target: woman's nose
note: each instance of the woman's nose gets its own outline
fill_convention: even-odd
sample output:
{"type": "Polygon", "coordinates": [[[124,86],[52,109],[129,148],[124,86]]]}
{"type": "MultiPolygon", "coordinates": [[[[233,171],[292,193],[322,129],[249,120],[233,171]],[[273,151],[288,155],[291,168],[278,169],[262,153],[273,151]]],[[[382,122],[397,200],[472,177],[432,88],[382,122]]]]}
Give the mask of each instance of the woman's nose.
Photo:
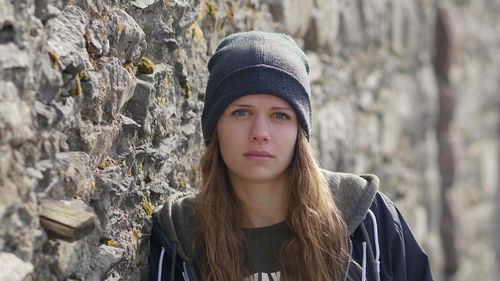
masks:
{"type": "Polygon", "coordinates": [[[251,128],[250,129],[249,136],[251,141],[259,141],[268,142],[270,139],[269,125],[264,117],[257,116],[252,122],[251,128]]]}

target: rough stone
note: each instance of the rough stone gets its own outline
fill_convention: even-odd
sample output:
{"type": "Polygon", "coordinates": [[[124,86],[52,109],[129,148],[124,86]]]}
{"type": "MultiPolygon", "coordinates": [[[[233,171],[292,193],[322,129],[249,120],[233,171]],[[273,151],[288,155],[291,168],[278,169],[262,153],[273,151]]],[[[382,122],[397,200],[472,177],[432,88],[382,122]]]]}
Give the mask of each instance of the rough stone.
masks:
{"type": "Polygon", "coordinates": [[[362,11],[358,11],[357,4],[355,1],[345,1],[340,5],[339,18],[339,26],[338,37],[337,39],[342,46],[342,52],[348,55],[352,55],[361,48],[365,42],[364,33],[361,19],[361,15],[362,11]]]}
{"type": "Polygon", "coordinates": [[[103,280],[103,276],[108,272],[112,265],[119,261],[123,257],[124,249],[119,248],[111,246],[103,245],[99,245],[98,252],[94,260],[92,267],[93,272],[85,277],[85,280],[94,281],[98,281],[103,280]]]}
{"type": "Polygon", "coordinates": [[[36,1],[35,2],[35,16],[37,17],[44,22],[45,22],[49,19],[57,16],[60,14],[60,10],[55,7],[53,1],[49,0],[38,0],[36,1]]]}
{"type": "Polygon", "coordinates": [[[0,252],[0,280],[19,281],[24,281],[31,280],[30,275],[34,271],[34,266],[30,263],[23,261],[13,254],[5,252],[0,252]]]}
{"type": "Polygon", "coordinates": [[[75,75],[79,73],[85,68],[89,68],[91,67],[88,54],[85,48],[85,41],[84,36],[85,32],[85,28],[88,23],[88,16],[79,7],[68,5],[59,16],[47,22],[48,28],[48,33],[49,37],[47,43],[49,50],[55,53],[59,59],[59,63],[58,64],[62,69],[75,75]]]}
{"type": "Polygon", "coordinates": [[[353,140],[353,129],[355,126],[355,117],[351,107],[348,101],[337,101],[336,103],[325,106],[317,111],[317,118],[315,118],[316,125],[314,131],[318,139],[317,141],[319,160],[322,166],[328,169],[338,171],[349,171],[353,168],[354,144],[347,140],[353,140]]]}
{"type": "Polygon", "coordinates": [[[147,45],[144,32],[131,16],[121,9],[117,8],[111,8],[108,12],[110,17],[108,23],[108,36],[110,47],[110,54],[120,59],[121,63],[137,62],[142,56],[142,54],[147,45]]]}
{"type": "Polygon", "coordinates": [[[136,86],[136,78],[129,73],[125,68],[123,68],[118,58],[113,58],[106,60],[100,66],[102,69],[102,78],[109,87],[105,93],[102,93],[102,104],[104,113],[107,119],[110,120],[114,119],[128,100],[132,97],[136,86]]]}
{"type": "Polygon", "coordinates": [[[87,27],[88,36],[89,40],[89,49],[93,55],[98,56],[104,56],[108,53],[110,48],[104,23],[99,19],[91,19],[87,27]]]}
{"type": "Polygon", "coordinates": [[[0,81],[0,144],[10,144],[14,146],[19,144],[34,137],[33,126],[28,105],[18,97],[18,91],[13,83],[0,81]]]}
{"type": "Polygon", "coordinates": [[[72,277],[69,276],[81,276],[85,273],[91,271],[91,259],[93,259],[93,253],[91,252],[92,248],[82,246],[88,241],[84,240],[73,242],[67,242],[62,240],[58,240],[53,243],[54,249],[54,255],[56,258],[51,266],[58,280],[66,280],[72,277]]]}
{"type": "Polygon", "coordinates": [[[155,3],[156,2],[158,2],[158,0],[135,0],[137,1],[132,1],[132,5],[133,5],[138,8],[143,9],[145,9],[149,7],[155,3]]]}
{"type": "Polygon", "coordinates": [[[37,85],[37,92],[39,96],[41,102],[49,103],[58,97],[61,93],[61,87],[63,86],[63,82],[61,73],[54,68],[54,64],[50,60],[49,55],[42,55],[40,59],[36,63],[35,68],[38,70],[39,76],[38,75],[39,82],[37,85]]]}
{"type": "Polygon", "coordinates": [[[25,68],[29,65],[29,61],[25,53],[14,43],[11,42],[6,44],[0,44],[0,53],[5,54],[9,54],[9,56],[0,56],[0,69],[3,71],[10,69],[17,68],[25,68]]]}
{"type": "MultiPolygon", "coordinates": [[[[199,186],[197,160],[205,148],[201,135],[200,118],[208,72],[205,66],[220,40],[229,33],[254,29],[289,33],[306,50],[311,62],[312,99],[314,118],[311,142],[323,167],[338,171],[377,174],[381,180],[381,190],[393,199],[431,259],[436,280],[441,280],[439,264],[444,264],[438,237],[439,176],[435,124],[438,109],[437,84],[431,62],[434,19],[437,1],[347,0],[261,0],[216,1],[182,0],[145,0],[123,1],[101,0],[20,0],[0,2],[0,193],[0,250],[11,253],[26,264],[11,265],[35,280],[147,280],[148,235],[151,228],[150,210],[159,208],[167,196],[176,190],[192,190],[199,186]],[[94,208],[99,217],[100,229],[79,241],[67,243],[48,237],[38,223],[38,202],[45,198],[78,200],[82,205],[94,208]],[[149,74],[141,74],[135,69],[143,56],[155,62],[156,70],[149,74]]],[[[462,264],[456,280],[495,279],[494,256],[491,246],[496,239],[491,220],[498,182],[498,164],[494,155],[498,155],[499,102],[498,95],[500,25],[496,20],[500,7],[494,0],[446,1],[463,21],[464,42],[457,41],[456,63],[450,66],[449,82],[457,88],[457,108],[450,131],[461,153],[457,157],[459,170],[453,195],[460,209],[459,222],[468,226],[463,233],[462,264]]]]}
{"type": "Polygon", "coordinates": [[[84,132],[83,136],[89,147],[92,149],[90,153],[90,163],[91,167],[95,167],[104,160],[106,156],[113,144],[120,131],[120,125],[116,123],[111,126],[103,126],[95,128],[87,128],[93,130],[89,132],[84,132]]]}

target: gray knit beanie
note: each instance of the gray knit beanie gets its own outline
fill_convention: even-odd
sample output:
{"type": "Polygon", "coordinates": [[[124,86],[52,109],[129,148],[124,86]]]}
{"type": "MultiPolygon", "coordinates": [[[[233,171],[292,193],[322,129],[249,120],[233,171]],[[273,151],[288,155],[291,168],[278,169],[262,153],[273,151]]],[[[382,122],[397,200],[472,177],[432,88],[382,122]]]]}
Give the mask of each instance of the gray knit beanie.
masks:
{"type": "Polygon", "coordinates": [[[242,96],[256,94],[270,94],[278,97],[288,102],[297,115],[299,123],[309,139],[312,118],[310,98],[310,86],[308,77],[310,65],[305,54],[296,44],[292,38],[284,34],[251,31],[229,35],[220,43],[208,64],[208,69],[210,74],[205,95],[205,103],[202,115],[202,127],[205,143],[208,144],[214,132],[218,120],[227,106],[242,96]]]}

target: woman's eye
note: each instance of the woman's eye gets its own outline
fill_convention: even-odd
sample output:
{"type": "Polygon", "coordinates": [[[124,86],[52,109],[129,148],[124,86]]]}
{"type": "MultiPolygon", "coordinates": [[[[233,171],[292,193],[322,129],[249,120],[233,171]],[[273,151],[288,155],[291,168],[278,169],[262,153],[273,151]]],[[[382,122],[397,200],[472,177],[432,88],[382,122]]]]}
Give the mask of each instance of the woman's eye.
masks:
{"type": "Polygon", "coordinates": [[[233,112],[233,116],[234,115],[239,117],[248,115],[248,112],[245,110],[240,110],[242,109],[238,110],[237,110],[233,112]]]}
{"type": "Polygon", "coordinates": [[[278,119],[289,119],[289,116],[287,114],[283,113],[275,113],[275,117],[278,119]]]}

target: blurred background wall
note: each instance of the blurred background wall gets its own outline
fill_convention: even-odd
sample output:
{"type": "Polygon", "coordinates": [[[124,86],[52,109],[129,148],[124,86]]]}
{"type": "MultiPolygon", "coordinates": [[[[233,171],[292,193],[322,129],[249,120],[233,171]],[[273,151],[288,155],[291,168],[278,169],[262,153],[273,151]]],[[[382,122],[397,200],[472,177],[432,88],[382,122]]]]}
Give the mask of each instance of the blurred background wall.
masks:
{"type": "Polygon", "coordinates": [[[500,47],[500,2],[493,0],[218,0],[138,0],[132,1],[84,0],[0,0],[0,264],[9,269],[0,273],[0,280],[146,280],[148,268],[147,261],[151,214],[173,190],[193,190],[198,183],[197,160],[203,150],[200,122],[207,76],[206,63],[222,37],[237,31],[258,30],[284,32],[294,37],[310,58],[314,114],[313,145],[322,166],[331,170],[356,173],[373,173],[379,176],[382,190],[393,199],[431,259],[436,280],[497,280],[500,263],[499,223],[500,125],[499,121],[500,47]],[[98,229],[73,243],[51,237],[40,224],[41,203],[50,198],[75,208],[97,214],[98,229]]]}

